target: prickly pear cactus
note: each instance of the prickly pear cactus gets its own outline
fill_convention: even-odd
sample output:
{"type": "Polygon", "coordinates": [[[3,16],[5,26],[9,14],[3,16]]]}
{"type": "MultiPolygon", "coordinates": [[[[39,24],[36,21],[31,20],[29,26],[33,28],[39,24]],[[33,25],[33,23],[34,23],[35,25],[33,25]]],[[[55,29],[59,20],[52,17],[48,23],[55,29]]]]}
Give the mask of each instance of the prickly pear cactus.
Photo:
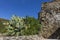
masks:
{"type": "Polygon", "coordinates": [[[10,19],[9,24],[6,28],[7,30],[6,35],[11,36],[16,36],[29,35],[34,35],[40,33],[40,31],[41,25],[40,25],[38,20],[32,17],[21,18],[17,16],[12,16],[11,21],[10,19]]]}
{"type": "Polygon", "coordinates": [[[7,28],[7,35],[10,35],[8,36],[12,35],[11,36],[16,35],[16,36],[21,35],[23,34],[19,31],[23,31],[20,29],[23,29],[25,27],[24,23],[23,18],[21,18],[17,16],[12,16],[11,21],[10,19],[9,24],[7,28]]]}

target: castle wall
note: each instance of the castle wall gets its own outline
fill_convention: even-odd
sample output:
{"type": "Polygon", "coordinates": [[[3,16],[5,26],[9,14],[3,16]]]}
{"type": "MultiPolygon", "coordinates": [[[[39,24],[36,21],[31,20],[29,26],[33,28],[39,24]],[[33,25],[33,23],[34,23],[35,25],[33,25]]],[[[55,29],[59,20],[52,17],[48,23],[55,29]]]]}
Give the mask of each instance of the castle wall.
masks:
{"type": "Polygon", "coordinates": [[[56,0],[52,2],[47,2],[43,4],[42,5],[42,10],[38,16],[39,16],[39,21],[41,22],[42,26],[42,33],[41,33],[44,38],[47,38],[52,34],[59,28],[60,28],[60,1],[56,1],[56,0]]]}

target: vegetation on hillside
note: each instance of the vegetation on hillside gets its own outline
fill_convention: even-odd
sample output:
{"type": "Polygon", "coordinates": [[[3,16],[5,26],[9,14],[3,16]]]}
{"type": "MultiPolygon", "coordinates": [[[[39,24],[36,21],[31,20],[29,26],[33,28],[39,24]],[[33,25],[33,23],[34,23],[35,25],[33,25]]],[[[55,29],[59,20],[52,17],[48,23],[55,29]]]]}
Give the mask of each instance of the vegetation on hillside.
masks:
{"type": "MultiPolygon", "coordinates": [[[[40,33],[41,25],[40,23],[39,25],[39,21],[33,17],[29,17],[27,16],[24,18],[23,18],[16,16],[12,16],[11,21],[10,19],[8,23],[9,23],[7,26],[6,25],[4,30],[6,31],[2,31],[8,36],[15,36],[28,35],[32,35],[39,34],[40,33]]],[[[2,28],[2,30],[3,30],[3,29],[2,28]]]]}
{"type": "Polygon", "coordinates": [[[2,24],[10,21],[2,18],[0,18],[0,33],[6,32],[5,31],[5,26],[7,26],[2,24]]]}

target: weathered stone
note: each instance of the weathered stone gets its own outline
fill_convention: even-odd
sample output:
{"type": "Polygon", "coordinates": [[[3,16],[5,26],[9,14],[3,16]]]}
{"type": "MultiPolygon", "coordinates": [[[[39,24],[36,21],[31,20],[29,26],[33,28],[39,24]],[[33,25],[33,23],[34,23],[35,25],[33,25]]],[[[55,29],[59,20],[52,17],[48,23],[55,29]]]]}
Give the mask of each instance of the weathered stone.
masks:
{"type": "Polygon", "coordinates": [[[59,24],[60,20],[60,0],[55,0],[53,1],[48,3],[48,2],[43,4],[42,6],[42,10],[38,16],[38,18],[43,26],[42,27],[42,31],[41,35],[45,38],[47,38],[52,34],[59,28],[60,28],[60,22],[59,24]]]}
{"type": "Polygon", "coordinates": [[[22,36],[14,37],[16,36],[8,37],[0,37],[1,40],[37,40],[44,39],[41,35],[41,37],[37,35],[32,35],[28,36],[22,36]]]}

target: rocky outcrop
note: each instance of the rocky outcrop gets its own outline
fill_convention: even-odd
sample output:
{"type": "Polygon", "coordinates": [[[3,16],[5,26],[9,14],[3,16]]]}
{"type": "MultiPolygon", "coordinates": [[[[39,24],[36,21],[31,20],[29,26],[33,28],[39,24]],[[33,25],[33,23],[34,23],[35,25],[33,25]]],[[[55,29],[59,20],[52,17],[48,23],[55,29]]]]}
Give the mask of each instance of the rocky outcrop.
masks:
{"type": "Polygon", "coordinates": [[[42,25],[42,30],[41,35],[45,38],[47,38],[52,34],[59,28],[60,28],[60,0],[55,0],[51,2],[46,2],[42,4],[42,10],[43,11],[39,12],[38,17],[39,20],[42,25]]]}

